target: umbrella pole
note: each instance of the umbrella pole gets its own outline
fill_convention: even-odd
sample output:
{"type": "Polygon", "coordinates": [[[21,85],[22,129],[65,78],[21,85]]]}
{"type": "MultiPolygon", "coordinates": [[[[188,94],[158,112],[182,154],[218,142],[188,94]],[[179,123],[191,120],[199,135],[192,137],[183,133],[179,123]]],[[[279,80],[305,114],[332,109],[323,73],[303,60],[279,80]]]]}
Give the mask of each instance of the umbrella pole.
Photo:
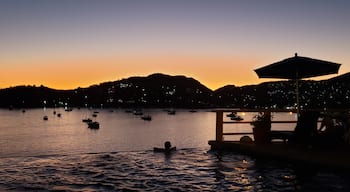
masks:
{"type": "Polygon", "coordinates": [[[299,80],[297,77],[296,82],[296,95],[297,109],[297,120],[299,118],[300,112],[300,107],[299,92],[299,80]]]}

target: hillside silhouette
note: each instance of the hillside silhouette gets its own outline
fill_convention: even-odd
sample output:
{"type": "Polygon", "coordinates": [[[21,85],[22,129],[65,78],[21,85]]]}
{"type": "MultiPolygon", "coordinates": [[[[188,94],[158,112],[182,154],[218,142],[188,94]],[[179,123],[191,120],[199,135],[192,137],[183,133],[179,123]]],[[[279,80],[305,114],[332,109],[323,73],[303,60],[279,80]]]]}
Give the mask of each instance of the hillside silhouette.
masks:
{"type": "MultiPolygon", "coordinates": [[[[42,86],[20,86],[12,87],[0,90],[0,108],[29,108],[52,107],[92,107],[96,108],[123,107],[165,107],[188,108],[208,108],[219,107],[242,108],[285,108],[295,106],[295,81],[281,81],[267,82],[256,85],[250,85],[239,87],[232,85],[228,85],[213,91],[208,88],[195,79],[183,76],[173,76],[158,73],[143,77],[132,77],[111,82],[107,82],[85,88],[79,88],[72,90],[57,90],[42,86]]],[[[318,81],[306,80],[300,82],[300,94],[301,106],[304,108],[350,108],[350,72],[327,80],[318,81]]]]}

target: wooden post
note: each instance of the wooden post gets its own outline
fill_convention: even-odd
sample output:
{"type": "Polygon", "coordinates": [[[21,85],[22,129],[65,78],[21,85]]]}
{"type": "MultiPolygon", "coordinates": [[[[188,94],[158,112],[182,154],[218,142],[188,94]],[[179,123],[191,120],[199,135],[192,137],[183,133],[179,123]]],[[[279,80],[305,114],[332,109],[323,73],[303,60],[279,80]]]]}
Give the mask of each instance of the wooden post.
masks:
{"type": "Polygon", "coordinates": [[[223,111],[216,111],[216,141],[218,142],[222,142],[223,140],[223,111]]]}
{"type": "Polygon", "coordinates": [[[271,121],[271,111],[269,110],[265,110],[264,112],[264,116],[267,117],[269,117],[271,121]]]}
{"type": "Polygon", "coordinates": [[[268,128],[271,132],[271,120],[272,122],[271,110],[265,110],[264,112],[264,116],[268,118],[269,118],[269,126],[268,128]]]}

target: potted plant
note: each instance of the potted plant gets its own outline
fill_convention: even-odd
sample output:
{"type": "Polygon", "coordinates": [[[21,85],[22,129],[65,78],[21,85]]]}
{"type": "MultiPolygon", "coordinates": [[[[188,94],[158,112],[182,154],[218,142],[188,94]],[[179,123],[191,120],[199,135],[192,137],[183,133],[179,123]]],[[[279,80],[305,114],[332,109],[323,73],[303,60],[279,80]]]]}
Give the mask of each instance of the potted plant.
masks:
{"type": "Polygon", "coordinates": [[[253,130],[254,142],[257,144],[265,144],[270,142],[269,138],[269,134],[271,130],[271,117],[270,113],[266,112],[268,113],[259,112],[258,114],[253,117],[253,120],[251,124],[253,125],[253,130]]]}

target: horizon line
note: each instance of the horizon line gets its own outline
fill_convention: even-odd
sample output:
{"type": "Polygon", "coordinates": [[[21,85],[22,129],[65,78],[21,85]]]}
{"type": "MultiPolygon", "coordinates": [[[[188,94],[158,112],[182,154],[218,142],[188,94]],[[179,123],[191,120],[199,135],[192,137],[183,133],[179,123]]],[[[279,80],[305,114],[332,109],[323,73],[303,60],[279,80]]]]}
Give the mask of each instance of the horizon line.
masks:
{"type": "MultiPolygon", "coordinates": [[[[17,87],[25,86],[40,87],[42,86],[50,89],[66,91],[73,90],[81,88],[84,89],[84,88],[88,88],[95,85],[100,85],[104,83],[120,81],[120,80],[127,79],[134,77],[146,77],[157,74],[164,75],[172,77],[179,76],[183,76],[187,78],[191,78],[197,81],[203,85],[207,88],[213,91],[217,90],[226,86],[230,86],[241,87],[247,86],[258,85],[264,83],[272,82],[287,81],[292,81],[288,79],[279,79],[267,81],[264,81],[257,84],[247,84],[239,86],[237,86],[233,84],[228,84],[218,87],[220,88],[215,89],[209,88],[209,87],[193,77],[184,75],[177,74],[179,75],[173,75],[157,72],[146,75],[137,75],[125,77],[118,80],[111,80],[105,81],[98,83],[94,83],[85,87],[86,86],[82,87],[80,86],[73,88],[69,88],[65,89],[65,88],[62,89],[50,87],[43,84],[38,85],[36,84],[31,84],[33,85],[27,84],[25,84],[11,85],[7,87],[0,87],[0,90],[12,88],[17,87]]],[[[336,74],[336,76],[326,79],[317,80],[313,80],[309,78],[303,79],[304,80],[319,81],[332,79],[333,78],[342,76],[348,74],[349,72],[346,73],[340,74],[336,74]]]]}

